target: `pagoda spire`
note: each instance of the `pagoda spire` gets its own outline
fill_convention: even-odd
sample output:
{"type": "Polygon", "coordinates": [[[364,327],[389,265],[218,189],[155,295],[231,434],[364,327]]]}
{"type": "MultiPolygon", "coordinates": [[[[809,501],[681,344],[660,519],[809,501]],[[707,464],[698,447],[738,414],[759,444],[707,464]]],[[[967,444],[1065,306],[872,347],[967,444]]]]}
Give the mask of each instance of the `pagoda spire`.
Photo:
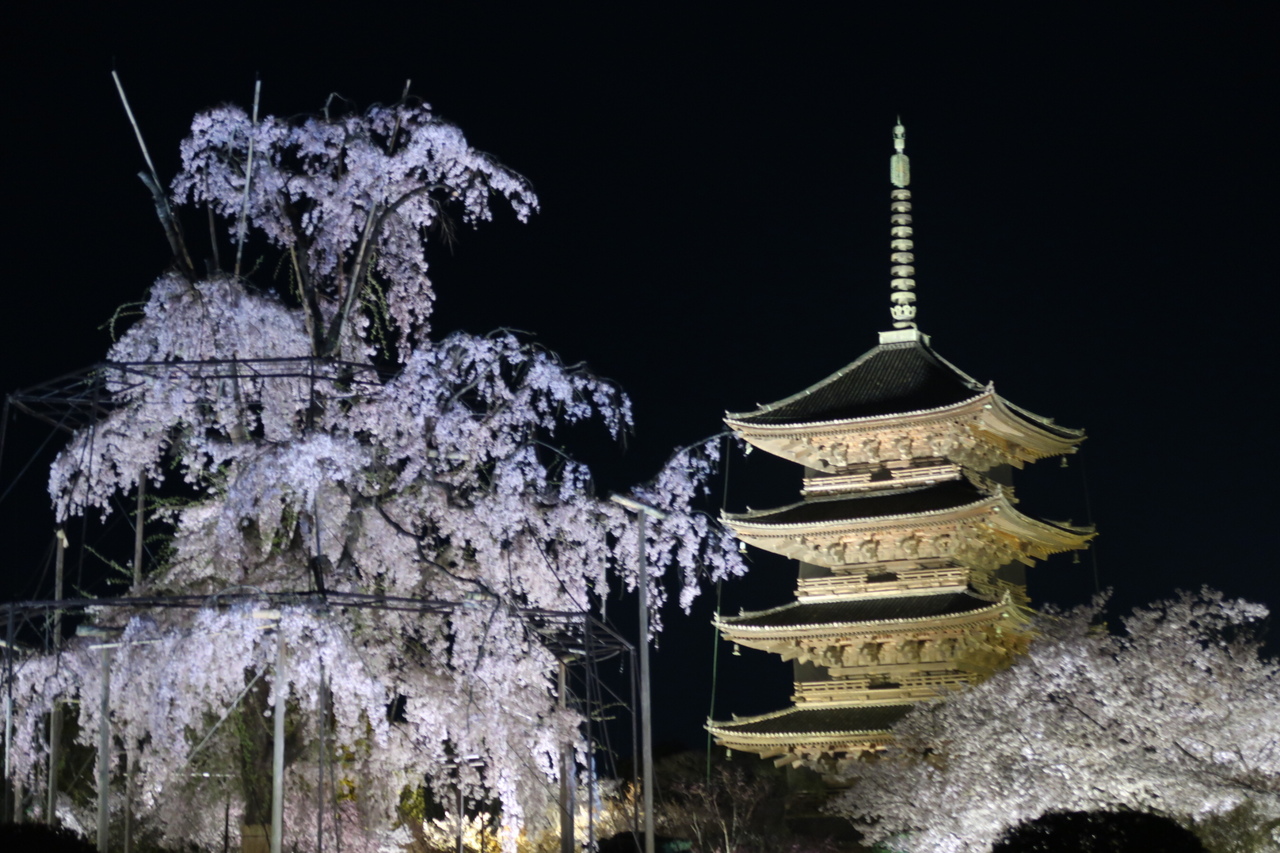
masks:
{"type": "Polygon", "coordinates": [[[891,192],[891,314],[894,329],[915,329],[916,305],[914,272],[913,235],[909,184],[910,180],[909,160],[905,152],[905,129],[899,118],[893,132],[895,152],[890,160],[890,178],[894,188],[891,192]]]}

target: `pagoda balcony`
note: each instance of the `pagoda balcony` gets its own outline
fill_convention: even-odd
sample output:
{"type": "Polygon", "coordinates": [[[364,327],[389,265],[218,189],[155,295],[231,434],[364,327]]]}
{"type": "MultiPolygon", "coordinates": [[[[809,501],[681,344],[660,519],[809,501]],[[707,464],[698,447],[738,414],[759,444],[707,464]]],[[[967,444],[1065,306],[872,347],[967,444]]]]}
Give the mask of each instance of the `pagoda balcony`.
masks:
{"type": "Polygon", "coordinates": [[[860,572],[855,574],[842,574],[813,578],[803,578],[798,581],[797,598],[802,601],[813,601],[864,595],[949,588],[963,589],[969,583],[972,572],[966,566],[950,566],[910,568],[896,571],[889,569],[879,573],[860,572]]]}
{"type": "Polygon", "coordinates": [[[974,682],[976,675],[959,671],[917,672],[900,676],[890,683],[874,676],[858,676],[840,679],[796,683],[791,701],[799,705],[830,704],[853,705],[859,704],[878,705],[897,702],[910,703],[937,697],[947,691],[958,690],[974,682]]]}
{"type": "Polygon", "coordinates": [[[900,463],[896,466],[891,463],[883,468],[871,469],[830,476],[805,478],[801,493],[803,497],[820,496],[921,484],[930,485],[941,481],[958,479],[963,475],[960,465],[949,463],[911,467],[906,463],[900,463]],[[887,471],[888,477],[883,476],[887,471]]]}

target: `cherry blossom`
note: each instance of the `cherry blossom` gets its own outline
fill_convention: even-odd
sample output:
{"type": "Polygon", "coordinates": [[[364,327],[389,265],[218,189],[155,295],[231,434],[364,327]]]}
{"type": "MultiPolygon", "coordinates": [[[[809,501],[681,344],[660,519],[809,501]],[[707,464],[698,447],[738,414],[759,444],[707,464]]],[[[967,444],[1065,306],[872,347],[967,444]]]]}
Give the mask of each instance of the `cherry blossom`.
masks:
{"type": "MultiPolygon", "coordinates": [[[[51,468],[49,486],[58,518],[102,511],[145,479],[171,496],[158,515],[172,530],[169,556],[129,592],[133,596],[204,596],[200,608],[100,608],[95,619],[122,632],[111,665],[113,742],[119,754],[133,753],[137,775],[134,807],[147,825],[173,841],[220,848],[222,814],[192,812],[186,799],[198,790],[248,820],[260,820],[269,757],[234,758],[258,738],[278,691],[286,697],[290,745],[287,822],[311,825],[325,767],[339,766],[327,796],[341,795],[330,833],[355,820],[373,839],[393,828],[401,792],[426,784],[440,801],[500,802],[509,846],[522,828],[545,819],[564,743],[585,760],[579,715],[560,708],[555,685],[559,662],[537,613],[596,613],[613,577],[632,588],[638,582],[636,526],[626,510],[594,492],[590,470],[559,448],[566,426],[594,423],[616,439],[631,427],[631,403],[622,390],[516,334],[427,336],[434,294],[426,274],[425,236],[451,214],[468,223],[491,218],[493,198],[505,198],[522,220],[538,208],[527,181],[466,144],[461,132],[415,101],[350,115],[252,121],[239,108],[223,107],[198,116],[182,149],[183,171],[173,183],[175,202],[208,207],[234,229],[243,208],[249,228],[278,248],[294,276],[294,293],[266,291],[232,270],[198,276],[179,265],[157,278],[137,320],[112,347],[103,370],[109,413],[74,435],[51,468]],[[389,344],[370,332],[381,311],[394,330],[389,344]]],[[[648,526],[648,577],[657,625],[667,570],[674,570],[686,610],[702,580],[741,574],[745,568],[727,532],[693,508],[716,461],[715,442],[678,453],[636,497],[659,507],[667,518],[648,526]]],[[[101,654],[88,639],[75,638],[58,654],[25,660],[16,683],[16,771],[39,786],[44,750],[41,719],[57,701],[78,703],[81,737],[95,737],[101,654]]],[[[315,833],[298,832],[290,843],[308,846],[315,833]]]]}
{"type": "Polygon", "coordinates": [[[986,851],[1006,830],[1050,812],[1141,811],[1169,818],[1192,830],[1211,851],[1271,849],[1280,839],[1280,668],[1262,656],[1256,629],[1268,615],[1268,608],[1205,590],[1135,610],[1123,620],[1124,635],[1109,634],[1098,622],[1104,599],[1071,612],[1045,615],[1029,655],[975,688],[912,711],[896,728],[897,745],[884,760],[860,768],[853,789],[836,805],[838,812],[871,820],[870,839],[905,851],[986,851]]]}

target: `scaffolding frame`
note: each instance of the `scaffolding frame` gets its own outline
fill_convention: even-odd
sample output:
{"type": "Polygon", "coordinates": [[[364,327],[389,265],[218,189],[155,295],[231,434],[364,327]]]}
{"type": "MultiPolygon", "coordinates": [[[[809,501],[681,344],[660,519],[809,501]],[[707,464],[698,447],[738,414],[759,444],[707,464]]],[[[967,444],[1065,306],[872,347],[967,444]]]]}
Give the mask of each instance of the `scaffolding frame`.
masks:
{"type": "MultiPolygon", "coordinates": [[[[318,387],[327,387],[326,401],[357,397],[380,388],[394,373],[371,364],[308,356],[271,358],[101,362],[6,395],[0,422],[0,471],[4,461],[5,439],[11,408],[68,435],[97,425],[140,389],[175,385],[198,390],[227,380],[254,383],[285,379],[308,381],[308,412],[315,412],[318,387]]],[[[161,595],[103,598],[58,598],[4,603],[4,786],[1,819],[21,819],[23,795],[13,775],[9,747],[12,736],[12,695],[15,657],[30,653],[59,653],[62,639],[62,616],[117,609],[194,609],[242,601],[310,607],[326,612],[375,609],[443,615],[474,603],[324,590],[270,593],[238,587],[207,595],[161,595]],[[34,634],[37,642],[24,648],[19,645],[34,634]]],[[[524,623],[560,661],[560,687],[582,716],[591,759],[586,773],[589,787],[596,782],[595,754],[600,753],[617,771],[605,708],[622,708],[629,718],[632,755],[638,755],[639,740],[636,698],[640,688],[636,646],[590,613],[514,607],[524,623]],[[629,696],[620,696],[599,675],[599,663],[620,656],[627,665],[629,696]],[[568,672],[577,671],[581,690],[574,692],[568,672]]],[[[562,784],[560,803],[562,825],[561,850],[572,850],[573,804],[566,804],[562,784]]],[[[99,780],[100,849],[106,850],[105,818],[109,786],[99,780]]],[[[596,849],[594,794],[588,794],[588,849],[596,849]]],[[[637,800],[631,824],[638,833],[640,819],[637,800]]],[[[57,783],[51,773],[49,798],[51,804],[57,783]]],[[[141,515],[135,532],[141,541],[141,515]]],[[[103,643],[105,665],[110,643],[103,643]]],[[[638,789],[639,777],[629,780],[638,789]]]]}
{"type": "MultiPolygon", "coordinates": [[[[23,792],[15,775],[8,747],[13,737],[13,690],[15,667],[21,658],[39,654],[60,654],[61,637],[51,635],[63,616],[78,617],[124,610],[225,608],[236,605],[255,605],[266,608],[305,607],[322,614],[336,614],[351,610],[382,610],[445,616],[474,602],[336,592],[264,592],[238,587],[204,596],[190,595],[54,599],[4,603],[5,632],[3,653],[5,776],[3,816],[16,822],[27,812],[24,801],[37,802],[37,791],[23,792]],[[41,641],[31,645],[20,638],[34,635],[41,641]]],[[[588,793],[587,849],[595,849],[595,789],[597,778],[594,755],[600,752],[608,759],[615,753],[603,709],[620,706],[633,710],[637,674],[635,646],[611,627],[587,613],[529,608],[514,608],[521,620],[561,662],[560,685],[565,707],[575,708],[583,718],[584,738],[594,756],[584,772],[588,793]],[[599,676],[598,664],[621,656],[630,674],[631,700],[617,695],[599,676]],[[574,690],[567,673],[571,667],[578,671],[579,690],[574,690]]],[[[105,852],[111,791],[103,778],[109,755],[120,751],[112,745],[108,724],[100,727],[98,796],[99,846],[105,852]]],[[[78,634],[102,639],[89,648],[102,650],[104,669],[108,664],[110,651],[120,644],[111,640],[120,627],[81,625],[78,634]]],[[[560,805],[563,827],[572,827],[576,794],[565,800],[563,785],[560,805]]],[[[106,721],[111,707],[109,681],[104,679],[100,700],[106,721]]],[[[53,802],[59,780],[51,771],[46,780],[48,802],[53,802]]],[[[123,812],[128,827],[132,792],[126,789],[123,812]]],[[[630,713],[631,740],[636,741],[637,717],[630,713]]],[[[324,821],[322,801],[318,800],[316,822],[324,821]]],[[[129,853],[129,835],[126,827],[123,851],[129,853]]],[[[52,825],[56,816],[49,812],[44,819],[52,825]]],[[[58,745],[49,743],[52,761],[58,745]]]]}

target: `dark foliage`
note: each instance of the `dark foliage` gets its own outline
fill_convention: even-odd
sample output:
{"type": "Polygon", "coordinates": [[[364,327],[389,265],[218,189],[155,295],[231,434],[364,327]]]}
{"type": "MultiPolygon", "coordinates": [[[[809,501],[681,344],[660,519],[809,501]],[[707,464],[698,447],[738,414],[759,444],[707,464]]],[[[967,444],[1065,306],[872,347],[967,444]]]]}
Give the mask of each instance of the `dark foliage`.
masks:
{"type": "Polygon", "coordinates": [[[27,851],[39,851],[39,853],[94,853],[96,846],[76,833],[67,828],[53,828],[43,824],[0,824],[0,848],[7,853],[27,853],[27,851]]]}
{"type": "Polygon", "coordinates": [[[1192,833],[1167,818],[1136,812],[1059,812],[1046,814],[1034,821],[1022,824],[1009,831],[992,849],[992,853],[1131,853],[1138,850],[1147,853],[1206,853],[1205,848],[1192,833]]]}

